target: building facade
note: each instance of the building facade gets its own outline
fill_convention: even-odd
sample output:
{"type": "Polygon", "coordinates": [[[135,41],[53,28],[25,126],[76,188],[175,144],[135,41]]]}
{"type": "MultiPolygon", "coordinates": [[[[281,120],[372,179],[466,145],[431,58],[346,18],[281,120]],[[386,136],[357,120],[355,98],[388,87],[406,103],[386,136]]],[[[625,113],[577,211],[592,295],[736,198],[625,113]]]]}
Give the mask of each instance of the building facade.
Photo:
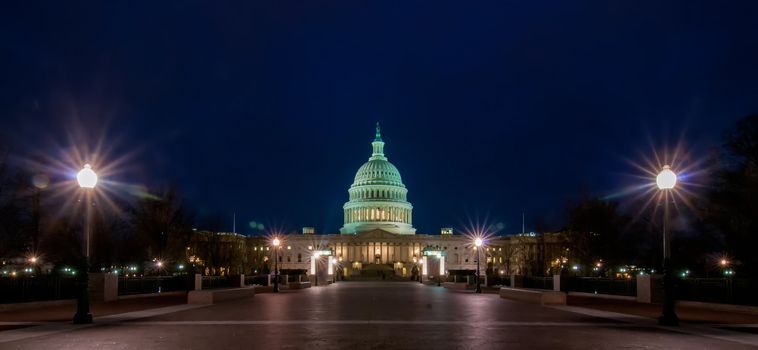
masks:
{"type": "Polygon", "coordinates": [[[344,223],[339,234],[315,234],[312,227],[304,228],[303,234],[291,234],[283,236],[278,255],[280,269],[291,270],[304,270],[311,274],[324,273],[336,279],[364,276],[387,278],[416,278],[420,276],[429,279],[447,275],[453,272],[474,272],[480,259],[481,274],[499,275],[518,274],[543,274],[550,268],[549,263],[562,254],[563,241],[560,234],[526,234],[487,238],[484,246],[478,250],[473,245],[473,237],[457,234],[449,227],[442,228],[439,234],[417,234],[413,224],[413,205],[407,200],[408,191],[397,168],[388,159],[385,153],[380,127],[377,122],[375,137],[372,143],[372,153],[367,162],[358,169],[353,183],[348,190],[348,201],[343,205],[344,223]]]}

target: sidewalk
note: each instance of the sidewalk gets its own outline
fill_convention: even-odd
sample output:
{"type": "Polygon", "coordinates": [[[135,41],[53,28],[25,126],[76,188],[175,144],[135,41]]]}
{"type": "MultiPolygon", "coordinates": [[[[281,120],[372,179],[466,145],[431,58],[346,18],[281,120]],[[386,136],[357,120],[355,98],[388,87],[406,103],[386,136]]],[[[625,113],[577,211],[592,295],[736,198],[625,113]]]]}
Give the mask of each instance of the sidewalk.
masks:
{"type": "MultiPolygon", "coordinates": [[[[661,314],[661,305],[657,304],[649,304],[639,303],[632,301],[599,298],[570,295],[567,298],[567,305],[633,315],[655,319],[661,314]]],[[[698,308],[677,306],[676,311],[681,323],[708,324],[758,324],[758,315],[744,313],[721,311],[716,311],[698,308]]]]}
{"type": "MultiPolygon", "coordinates": [[[[180,295],[168,295],[154,296],[142,298],[125,299],[109,302],[93,302],[91,305],[91,312],[94,318],[110,315],[177,305],[186,304],[187,300],[186,294],[180,295]]],[[[0,322],[29,322],[34,323],[57,322],[71,322],[77,306],[75,305],[64,305],[32,309],[0,312],[0,322]]],[[[0,325],[0,330],[5,330],[13,328],[19,328],[16,326],[0,325]]]]}

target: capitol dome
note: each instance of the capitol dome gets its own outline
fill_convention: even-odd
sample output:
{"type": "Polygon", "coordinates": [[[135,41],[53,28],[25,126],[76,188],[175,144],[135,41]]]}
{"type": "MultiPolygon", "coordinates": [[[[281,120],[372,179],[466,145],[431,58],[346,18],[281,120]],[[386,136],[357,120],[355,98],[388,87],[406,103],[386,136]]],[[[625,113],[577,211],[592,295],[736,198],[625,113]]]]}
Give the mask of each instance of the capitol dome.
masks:
{"type": "Polygon", "coordinates": [[[388,185],[404,187],[400,174],[396,167],[388,161],[386,159],[376,159],[370,160],[360,167],[356,175],[352,186],[371,185],[388,185]]]}
{"type": "Polygon", "coordinates": [[[348,190],[350,200],[343,206],[344,212],[344,225],[340,233],[350,234],[377,229],[381,229],[395,234],[415,234],[415,230],[412,226],[412,205],[407,200],[407,191],[397,168],[389,162],[384,153],[384,143],[381,138],[380,125],[377,123],[375,139],[372,143],[373,152],[369,160],[358,169],[352,185],[348,190]]]}

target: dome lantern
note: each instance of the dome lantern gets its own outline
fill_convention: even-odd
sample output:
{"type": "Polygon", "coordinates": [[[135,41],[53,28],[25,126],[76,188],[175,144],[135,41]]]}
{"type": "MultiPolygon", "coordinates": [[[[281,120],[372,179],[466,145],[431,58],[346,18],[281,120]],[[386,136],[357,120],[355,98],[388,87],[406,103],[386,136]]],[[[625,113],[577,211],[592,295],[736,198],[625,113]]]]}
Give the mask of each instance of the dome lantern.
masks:
{"type": "Polygon", "coordinates": [[[387,159],[384,154],[383,147],[384,147],[384,143],[381,138],[381,135],[379,122],[377,122],[376,127],[376,132],[374,141],[372,143],[373,151],[372,156],[369,160],[380,159],[385,160],[387,159]]]}

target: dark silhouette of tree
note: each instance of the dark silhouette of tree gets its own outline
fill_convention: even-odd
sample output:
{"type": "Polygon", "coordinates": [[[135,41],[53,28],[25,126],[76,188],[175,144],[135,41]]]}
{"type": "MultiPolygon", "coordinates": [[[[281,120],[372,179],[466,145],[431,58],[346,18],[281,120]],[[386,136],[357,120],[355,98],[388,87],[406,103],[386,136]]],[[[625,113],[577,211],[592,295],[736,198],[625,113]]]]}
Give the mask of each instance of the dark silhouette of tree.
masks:
{"type": "Polygon", "coordinates": [[[723,248],[736,259],[742,262],[742,270],[753,276],[758,275],[758,256],[755,252],[758,243],[758,115],[750,115],[738,121],[736,126],[724,133],[722,149],[714,159],[711,188],[708,194],[702,213],[705,229],[715,234],[714,240],[720,240],[725,244],[723,248]]]}
{"type": "Polygon", "coordinates": [[[27,225],[24,219],[24,212],[19,189],[21,186],[23,176],[10,165],[9,158],[9,149],[0,145],[0,257],[17,257],[23,255],[28,246],[23,232],[27,225]]]}
{"type": "Polygon", "coordinates": [[[133,210],[132,223],[132,228],[134,232],[134,238],[138,240],[142,248],[140,252],[133,253],[142,255],[143,259],[148,260],[156,258],[169,262],[184,260],[185,256],[185,250],[189,243],[193,232],[193,217],[175,187],[169,187],[157,198],[145,198],[138,200],[133,210]]]}
{"type": "Polygon", "coordinates": [[[632,264],[638,264],[644,262],[647,254],[639,249],[642,230],[632,221],[631,217],[621,212],[617,203],[596,198],[585,198],[569,208],[567,229],[570,240],[570,259],[581,262],[584,266],[590,266],[602,259],[605,265],[632,264]]]}

